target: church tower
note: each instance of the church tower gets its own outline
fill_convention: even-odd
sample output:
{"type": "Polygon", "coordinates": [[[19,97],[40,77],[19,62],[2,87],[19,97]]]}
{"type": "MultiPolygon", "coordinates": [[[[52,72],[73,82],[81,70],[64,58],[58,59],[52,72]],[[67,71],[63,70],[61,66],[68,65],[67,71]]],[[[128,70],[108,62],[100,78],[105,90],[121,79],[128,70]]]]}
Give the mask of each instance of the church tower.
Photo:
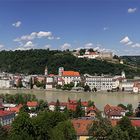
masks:
{"type": "Polygon", "coordinates": [[[48,67],[46,65],[44,75],[47,76],[48,74],[48,67]]]}
{"type": "Polygon", "coordinates": [[[125,73],[123,70],[121,74],[122,78],[126,78],[125,73]]]}

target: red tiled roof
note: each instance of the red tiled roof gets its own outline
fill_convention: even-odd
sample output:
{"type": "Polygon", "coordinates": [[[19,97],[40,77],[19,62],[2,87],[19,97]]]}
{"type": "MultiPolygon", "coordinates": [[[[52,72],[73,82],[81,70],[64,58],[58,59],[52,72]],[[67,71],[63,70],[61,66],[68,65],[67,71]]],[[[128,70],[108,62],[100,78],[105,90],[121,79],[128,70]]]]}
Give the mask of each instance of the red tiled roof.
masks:
{"type": "Polygon", "coordinates": [[[87,113],[89,111],[93,111],[98,112],[98,109],[94,106],[89,107],[87,109],[87,113]]]}
{"type": "Polygon", "coordinates": [[[80,76],[79,72],[71,71],[63,71],[62,74],[62,76],[80,76]]]}
{"type": "Polygon", "coordinates": [[[78,105],[72,104],[67,104],[67,109],[70,110],[75,111],[77,106],[78,105]]]}
{"type": "Polygon", "coordinates": [[[88,120],[78,119],[75,119],[71,120],[71,121],[73,125],[77,135],[80,136],[87,136],[88,135],[88,131],[91,126],[93,122],[93,120],[88,120]]]}
{"type": "Polygon", "coordinates": [[[83,105],[81,106],[87,107],[88,106],[88,102],[84,101],[80,103],[83,105]]]}
{"type": "Polygon", "coordinates": [[[89,52],[89,55],[97,55],[97,53],[95,52],[89,52]]]}
{"type": "Polygon", "coordinates": [[[125,111],[122,107],[116,106],[111,106],[107,104],[104,108],[104,111],[106,115],[111,116],[122,116],[121,112],[125,111]]]}
{"type": "Polygon", "coordinates": [[[6,111],[0,110],[0,117],[6,116],[12,114],[14,113],[11,111],[6,111]]]}
{"type": "Polygon", "coordinates": [[[17,113],[21,110],[19,109],[24,105],[20,104],[19,105],[15,107],[11,107],[9,110],[17,113]]]}
{"type": "Polygon", "coordinates": [[[131,120],[131,122],[132,126],[139,127],[140,127],[140,120],[131,120]]]}
{"type": "Polygon", "coordinates": [[[28,107],[36,107],[38,105],[37,101],[28,101],[27,104],[28,107]]]}
{"type": "MultiPolygon", "coordinates": [[[[131,117],[130,119],[132,126],[136,127],[140,127],[140,120],[138,119],[134,120],[132,119],[131,121],[131,117]]],[[[119,121],[120,120],[113,119],[111,120],[110,120],[113,127],[117,125],[119,121]]]]}

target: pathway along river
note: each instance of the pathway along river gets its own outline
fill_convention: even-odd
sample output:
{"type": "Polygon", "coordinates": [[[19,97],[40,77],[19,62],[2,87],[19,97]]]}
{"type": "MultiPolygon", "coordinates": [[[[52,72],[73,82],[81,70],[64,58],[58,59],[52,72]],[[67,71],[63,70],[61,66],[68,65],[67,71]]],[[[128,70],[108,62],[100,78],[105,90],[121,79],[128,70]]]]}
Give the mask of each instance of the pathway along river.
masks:
{"type": "Polygon", "coordinates": [[[68,98],[76,100],[82,99],[80,100],[85,101],[91,100],[94,101],[96,106],[101,110],[103,110],[103,108],[106,104],[117,105],[120,103],[125,104],[123,105],[132,104],[134,109],[138,106],[138,104],[140,101],[140,94],[134,94],[121,92],[119,93],[115,93],[99,92],[95,93],[91,92],[92,93],[86,92],[78,92],[60,91],[55,91],[37,90],[27,90],[22,89],[20,90],[0,90],[0,94],[17,94],[15,93],[22,94],[26,94],[28,93],[36,95],[37,98],[40,99],[47,100],[48,102],[55,101],[58,99],[59,99],[59,101],[65,102],[69,99],[68,98]]]}

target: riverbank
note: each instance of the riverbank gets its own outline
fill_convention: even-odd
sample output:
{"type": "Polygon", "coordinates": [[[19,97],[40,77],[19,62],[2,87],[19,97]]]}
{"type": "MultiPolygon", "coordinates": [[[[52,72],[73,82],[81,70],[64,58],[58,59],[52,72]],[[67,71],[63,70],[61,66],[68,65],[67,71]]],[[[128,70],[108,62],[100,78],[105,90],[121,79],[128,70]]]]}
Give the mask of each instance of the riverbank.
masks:
{"type": "Polygon", "coordinates": [[[57,90],[53,91],[47,90],[25,89],[9,89],[11,90],[4,89],[0,89],[0,94],[33,94],[39,99],[47,100],[48,102],[55,101],[58,99],[62,102],[67,102],[68,98],[75,100],[79,100],[80,99],[83,101],[87,101],[89,100],[94,101],[96,106],[101,110],[103,110],[104,106],[107,104],[113,105],[117,105],[121,103],[125,105],[130,104],[132,104],[134,108],[135,109],[138,105],[139,100],[140,102],[140,94],[133,94],[126,92],[112,92],[114,93],[108,92],[77,92],[67,91],[57,90]]]}
{"type": "Polygon", "coordinates": [[[79,93],[92,94],[96,94],[100,93],[107,94],[117,94],[115,93],[120,94],[140,94],[138,93],[128,92],[124,91],[112,92],[103,91],[91,92],[93,91],[89,92],[81,91],[69,90],[55,89],[56,88],[50,89],[30,89],[24,88],[26,89],[22,88],[19,88],[15,89],[11,88],[7,89],[3,88],[4,89],[0,89],[0,91],[4,91],[2,90],[7,91],[7,90],[11,91],[9,90],[13,91],[11,90],[16,91],[32,91],[30,92],[36,91],[40,91],[47,92],[45,91],[52,92],[62,92],[75,93],[79,93]]]}

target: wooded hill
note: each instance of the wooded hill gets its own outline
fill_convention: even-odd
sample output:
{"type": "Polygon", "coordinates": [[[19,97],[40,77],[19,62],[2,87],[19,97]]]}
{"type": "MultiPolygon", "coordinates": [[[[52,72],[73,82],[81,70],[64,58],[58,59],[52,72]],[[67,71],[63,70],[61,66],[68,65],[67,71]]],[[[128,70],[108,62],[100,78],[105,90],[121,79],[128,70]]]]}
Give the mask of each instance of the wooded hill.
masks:
{"type": "Polygon", "coordinates": [[[48,68],[49,73],[52,73],[57,74],[58,72],[58,68],[60,67],[64,67],[66,71],[67,70],[74,70],[78,71],[82,74],[87,73],[94,75],[95,74],[99,75],[103,74],[107,74],[116,75],[121,74],[122,69],[126,72],[126,76],[130,78],[131,77],[136,76],[134,75],[140,76],[140,69],[131,67],[124,65],[120,64],[116,64],[110,63],[104,60],[92,60],[84,58],[84,59],[73,56],[71,52],[67,51],[53,50],[46,49],[48,50],[38,49],[34,49],[36,50],[30,50],[22,51],[18,50],[14,51],[1,51],[0,54],[0,70],[6,72],[15,73],[34,74],[44,74],[44,70],[46,65],[48,68]]]}

